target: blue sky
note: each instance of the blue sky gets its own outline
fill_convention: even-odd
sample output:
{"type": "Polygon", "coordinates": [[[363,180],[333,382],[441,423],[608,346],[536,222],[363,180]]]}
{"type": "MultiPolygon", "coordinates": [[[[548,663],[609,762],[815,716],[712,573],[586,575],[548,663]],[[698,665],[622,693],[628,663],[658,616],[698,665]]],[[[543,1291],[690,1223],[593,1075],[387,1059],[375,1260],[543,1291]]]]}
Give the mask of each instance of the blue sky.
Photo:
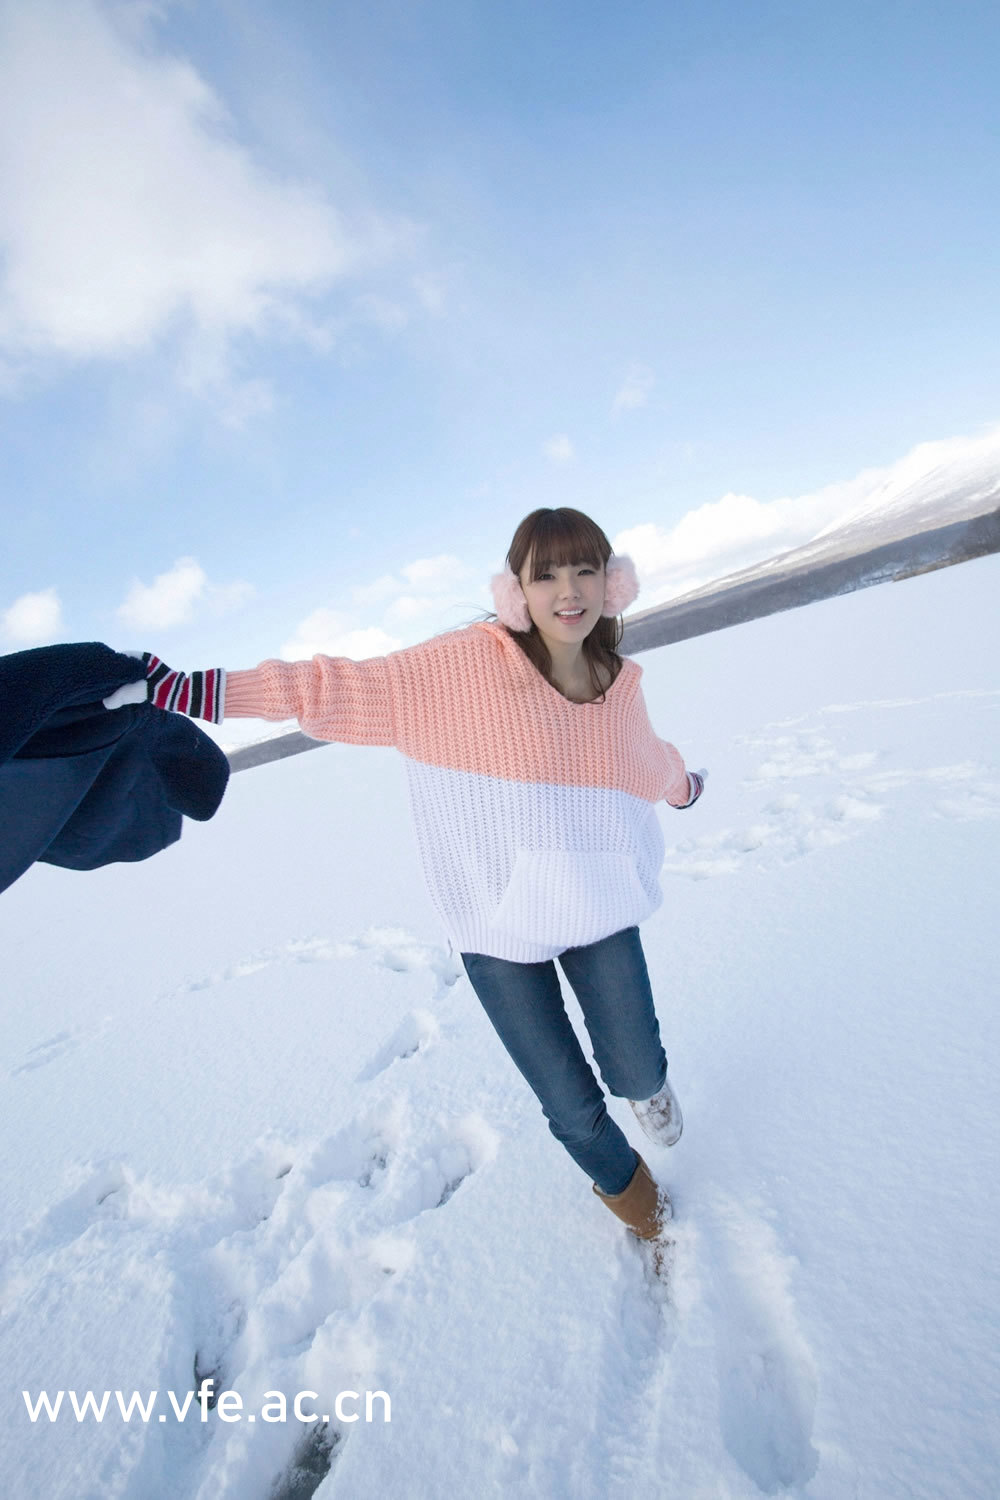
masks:
{"type": "Polygon", "coordinates": [[[409,642],[490,607],[486,586],[520,517],[538,504],[579,504],[636,557],[647,603],[811,536],[920,444],[976,438],[1000,421],[997,287],[1000,15],[994,4],[634,3],[305,3],[97,4],[90,0],[0,0],[0,443],[7,542],[0,564],[0,649],[89,637],[154,648],[181,667],[325,650],[361,656],[409,642]]]}

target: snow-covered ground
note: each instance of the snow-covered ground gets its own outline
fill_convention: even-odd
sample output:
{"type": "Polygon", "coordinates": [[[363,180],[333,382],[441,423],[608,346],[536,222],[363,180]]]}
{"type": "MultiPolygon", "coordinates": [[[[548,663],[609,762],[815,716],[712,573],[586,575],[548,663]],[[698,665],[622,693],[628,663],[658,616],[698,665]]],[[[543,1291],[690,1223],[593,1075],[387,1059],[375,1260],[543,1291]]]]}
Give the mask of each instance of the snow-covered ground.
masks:
{"type": "Polygon", "coordinates": [[[539,1496],[551,1500],[644,1496],[713,1500],[781,1493],[834,1500],[986,1500],[1000,1489],[997,1156],[997,883],[1000,822],[1000,559],[874,588],[642,655],[645,694],[656,730],[711,773],[705,797],[690,813],[660,809],[667,840],[663,904],[642,931],[685,1133],[670,1153],[644,1145],[622,1100],[610,1106],[672,1192],[677,1212],[668,1302],[651,1298],[637,1249],[554,1140],[445,945],[422,887],[400,761],[392,751],[333,747],[236,776],[218,816],[151,861],[82,875],[37,865],[0,900],[6,996],[0,1057],[5,1103],[0,1276],[0,1458],[8,1500],[300,1500],[321,1497],[539,1496]],[[159,1392],[151,1422],[85,1419],[29,1420],[21,1391],[159,1392]],[[241,1395],[244,1420],[173,1416],[198,1370],[241,1395]],[[246,1420],[277,1390],[314,1390],[327,1426],[246,1420]],[[334,1396],[345,1390],[388,1392],[392,1419],[351,1422],[336,1419],[334,1396]]]}

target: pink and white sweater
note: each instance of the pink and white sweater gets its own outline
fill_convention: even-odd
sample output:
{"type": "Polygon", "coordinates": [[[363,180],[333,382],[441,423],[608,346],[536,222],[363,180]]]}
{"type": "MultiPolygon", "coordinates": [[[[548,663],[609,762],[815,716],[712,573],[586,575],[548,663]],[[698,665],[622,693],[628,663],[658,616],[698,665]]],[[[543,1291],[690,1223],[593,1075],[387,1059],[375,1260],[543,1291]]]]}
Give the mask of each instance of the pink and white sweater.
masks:
{"type": "Polygon", "coordinates": [[[678,750],[654,734],[640,686],[642,668],[628,657],[602,702],[574,703],[549,684],[501,624],[480,622],[381,657],[361,661],[317,655],[309,662],[264,661],[256,669],[226,674],[225,716],[278,720],[294,717],[313,738],[363,745],[395,746],[404,756],[420,854],[430,896],[456,949],[524,962],[547,960],[567,948],[588,944],[647,918],[662,902],[659,876],[665,849],[655,803],[688,804],[692,791],[678,750]]]}

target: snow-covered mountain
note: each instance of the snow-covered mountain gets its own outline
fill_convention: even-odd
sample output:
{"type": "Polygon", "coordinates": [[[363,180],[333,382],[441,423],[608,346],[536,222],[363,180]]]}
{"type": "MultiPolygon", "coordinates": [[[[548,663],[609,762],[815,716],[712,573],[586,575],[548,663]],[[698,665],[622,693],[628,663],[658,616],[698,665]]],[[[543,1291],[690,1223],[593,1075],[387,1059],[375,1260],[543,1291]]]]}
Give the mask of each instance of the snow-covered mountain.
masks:
{"type": "Polygon", "coordinates": [[[817,533],[814,541],[849,534],[870,539],[873,545],[891,538],[950,524],[975,515],[981,515],[1000,506],[1000,426],[973,440],[963,438],[921,444],[892,468],[890,476],[876,486],[863,503],[817,533]]]}
{"type": "Polygon", "coordinates": [[[805,543],[627,617],[622,649],[632,653],[662,646],[887,581],[895,581],[1000,551],[1000,431],[999,427],[976,442],[965,439],[922,445],[873,488],[862,504],[805,543]]]}

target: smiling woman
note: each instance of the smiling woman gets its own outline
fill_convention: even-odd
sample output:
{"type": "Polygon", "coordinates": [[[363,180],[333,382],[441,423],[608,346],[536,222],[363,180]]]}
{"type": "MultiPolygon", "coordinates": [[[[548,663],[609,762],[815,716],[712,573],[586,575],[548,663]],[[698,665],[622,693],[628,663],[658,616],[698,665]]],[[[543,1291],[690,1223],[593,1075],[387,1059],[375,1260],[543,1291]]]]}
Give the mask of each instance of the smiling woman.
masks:
{"type": "Polygon", "coordinates": [[[295,718],[313,738],[396,747],[405,757],[417,837],[430,894],[480,1001],[517,1068],[536,1094],[555,1137],[593,1181],[594,1190],[640,1239],[657,1242],[670,1202],[613,1119],[567,1015],[553,959],[557,958],[581,1005],[603,1080],[610,1093],[630,1100],[643,1131],[659,1145],[672,1145],[681,1133],[681,1113],[670,1084],[637,924],[660,906],[664,842],[656,804],[689,807],[701,793],[702,781],[652,729],[640,686],[641,667],[618,654],[622,612],[637,595],[631,560],[614,556],[603,530],[580,511],[536,510],[518,526],[503,573],[493,579],[497,616],[364,662],[322,655],[298,662],[266,660],[253,670],[220,674],[210,695],[198,674],[176,674],[152,656],[142,689],[161,707],[208,717],[295,718]]]}

